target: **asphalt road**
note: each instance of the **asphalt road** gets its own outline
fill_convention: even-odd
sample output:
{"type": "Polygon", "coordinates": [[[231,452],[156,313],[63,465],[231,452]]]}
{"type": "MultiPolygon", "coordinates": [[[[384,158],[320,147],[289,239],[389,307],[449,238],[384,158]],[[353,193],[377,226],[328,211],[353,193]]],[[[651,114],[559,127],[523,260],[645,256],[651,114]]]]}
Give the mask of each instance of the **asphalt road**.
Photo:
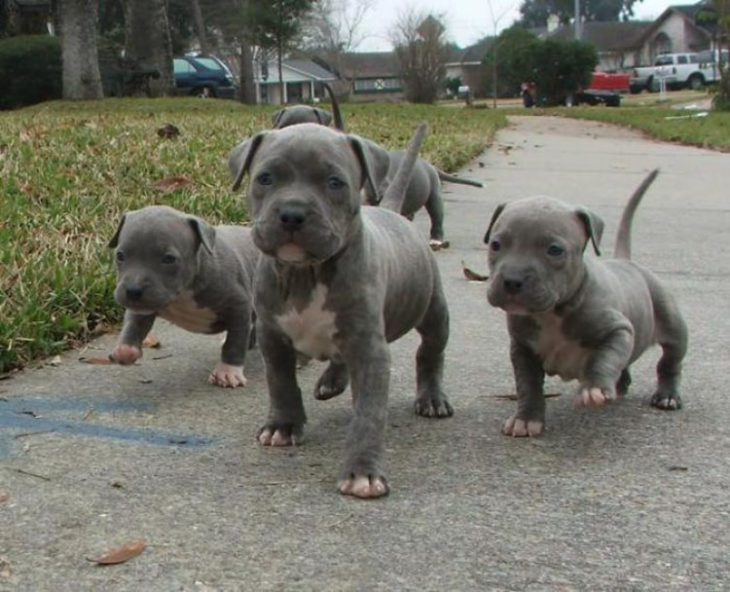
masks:
{"type": "MultiPolygon", "coordinates": [[[[634,133],[601,124],[549,118],[515,117],[493,146],[461,173],[486,182],[484,190],[447,184],[447,233],[452,248],[437,253],[453,316],[445,383],[456,413],[452,419],[428,420],[413,415],[415,334],[394,343],[386,464],[392,494],[383,500],[363,501],[339,495],[334,488],[350,414],[348,394],[324,403],[307,397],[306,443],[297,449],[263,449],[253,439],[268,407],[262,365],[256,350],[247,365],[248,387],[232,391],[206,385],[205,378],[217,359],[220,338],[195,336],[160,322],[154,330],[163,347],[146,351],[142,363],[132,368],[86,364],[79,357],[105,356],[114,341],[113,334],[0,384],[0,590],[58,591],[373,590],[728,590],[730,566],[730,417],[725,376],[730,369],[729,155],[651,141],[634,133]],[[551,379],[546,433],[538,439],[514,439],[500,435],[500,424],[516,404],[503,396],[514,393],[504,316],[486,303],[484,284],[466,281],[460,265],[487,270],[482,236],[496,204],[539,192],[591,207],[607,221],[603,245],[611,245],[623,204],[648,171],[659,165],[663,171],[645,197],[635,220],[633,256],[656,272],[678,298],[689,324],[691,341],[683,381],[684,410],[666,413],[648,407],[659,349],[650,350],[635,366],[629,397],[604,409],[577,411],[571,406],[574,385],[551,379]],[[101,568],[86,559],[138,538],[147,540],[145,552],[123,564],[101,568]]],[[[314,363],[299,373],[303,390],[310,393],[322,365],[314,363]]],[[[427,217],[421,212],[415,221],[426,233],[427,217]]]]}

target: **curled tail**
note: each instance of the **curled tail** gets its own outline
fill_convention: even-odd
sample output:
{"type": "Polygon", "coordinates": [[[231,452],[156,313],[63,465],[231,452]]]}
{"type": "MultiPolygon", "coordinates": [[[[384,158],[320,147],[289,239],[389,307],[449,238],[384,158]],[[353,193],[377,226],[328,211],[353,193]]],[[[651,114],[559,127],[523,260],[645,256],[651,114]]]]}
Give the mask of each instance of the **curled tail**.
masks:
{"type": "Polygon", "coordinates": [[[402,160],[392,180],[385,191],[380,205],[385,208],[392,210],[400,214],[402,210],[403,202],[415,165],[421,145],[425,137],[427,129],[427,123],[421,123],[417,128],[410,142],[402,160]]]}
{"type": "Polygon", "coordinates": [[[337,129],[341,131],[345,131],[344,124],[341,115],[338,102],[334,93],[332,89],[329,84],[323,82],[323,85],[327,91],[329,95],[331,100],[333,116],[334,124],[335,129],[337,129]]]}
{"type": "Polygon", "coordinates": [[[624,209],[617,233],[614,251],[614,257],[626,259],[630,259],[631,249],[631,227],[634,214],[644,194],[659,173],[659,169],[654,169],[643,181],[635,191],[624,209]]]}
{"type": "Polygon", "coordinates": [[[477,187],[483,187],[483,184],[480,182],[467,179],[452,175],[442,170],[435,166],[439,179],[442,181],[448,181],[448,182],[472,186],[477,187]]]}

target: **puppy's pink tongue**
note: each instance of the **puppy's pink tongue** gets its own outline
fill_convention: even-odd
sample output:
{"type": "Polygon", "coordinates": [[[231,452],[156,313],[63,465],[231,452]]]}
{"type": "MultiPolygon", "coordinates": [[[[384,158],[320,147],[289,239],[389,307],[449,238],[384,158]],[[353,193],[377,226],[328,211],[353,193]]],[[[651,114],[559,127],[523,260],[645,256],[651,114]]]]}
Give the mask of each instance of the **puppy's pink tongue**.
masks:
{"type": "Polygon", "coordinates": [[[293,243],[288,243],[281,246],[277,251],[277,258],[284,262],[297,263],[304,261],[306,257],[305,251],[300,246],[293,243]]]}

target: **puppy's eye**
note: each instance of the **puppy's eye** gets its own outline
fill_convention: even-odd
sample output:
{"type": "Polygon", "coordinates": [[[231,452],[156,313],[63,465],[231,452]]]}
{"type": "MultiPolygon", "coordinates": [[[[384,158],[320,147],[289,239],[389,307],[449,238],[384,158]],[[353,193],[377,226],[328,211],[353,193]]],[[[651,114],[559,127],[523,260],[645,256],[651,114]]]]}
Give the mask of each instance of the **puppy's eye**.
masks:
{"type": "Polygon", "coordinates": [[[347,184],[343,180],[338,177],[334,176],[330,176],[327,181],[328,188],[332,190],[338,190],[344,187],[347,184]]]}
{"type": "Polygon", "coordinates": [[[496,252],[498,252],[501,248],[501,243],[497,240],[495,239],[491,241],[489,246],[491,251],[496,252]]]}
{"type": "Polygon", "coordinates": [[[268,172],[263,172],[256,177],[256,182],[260,185],[268,186],[273,184],[273,175],[268,172]]]}
{"type": "Polygon", "coordinates": [[[162,263],[167,265],[174,264],[177,262],[177,258],[175,255],[171,254],[165,254],[162,258],[162,263]]]}
{"type": "Polygon", "coordinates": [[[121,251],[116,251],[116,255],[115,253],[117,263],[118,262],[122,262],[125,260],[125,256],[123,252],[121,251]]]}
{"type": "Polygon", "coordinates": [[[547,252],[548,256],[553,257],[558,257],[564,254],[566,250],[562,246],[555,244],[548,246],[547,252]]]}

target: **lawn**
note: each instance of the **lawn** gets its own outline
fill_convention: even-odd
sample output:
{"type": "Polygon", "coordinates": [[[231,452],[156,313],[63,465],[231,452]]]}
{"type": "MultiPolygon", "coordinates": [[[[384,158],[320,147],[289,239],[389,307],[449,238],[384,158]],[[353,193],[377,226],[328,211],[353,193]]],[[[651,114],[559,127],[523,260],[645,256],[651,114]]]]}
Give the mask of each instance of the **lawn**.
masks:
{"type": "MultiPolygon", "coordinates": [[[[97,102],[52,102],[0,115],[0,374],[60,351],[118,323],[122,311],[113,299],[114,271],[107,245],[122,212],[152,204],[167,204],[213,222],[244,223],[248,219],[241,195],[232,194],[225,160],[230,149],[242,139],[270,126],[272,107],[246,107],[231,101],[188,99],[113,99],[97,102]],[[175,140],[158,136],[157,130],[169,122],[181,131],[175,140]]],[[[497,128],[506,123],[504,114],[489,110],[457,109],[395,104],[379,105],[343,105],[343,113],[348,131],[366,136],[390,148],[404,147],[418,122],[427,121],[431,129],[420,153],[444,170],[454,170],[482,151],[490,143],[497,128]]]]}

